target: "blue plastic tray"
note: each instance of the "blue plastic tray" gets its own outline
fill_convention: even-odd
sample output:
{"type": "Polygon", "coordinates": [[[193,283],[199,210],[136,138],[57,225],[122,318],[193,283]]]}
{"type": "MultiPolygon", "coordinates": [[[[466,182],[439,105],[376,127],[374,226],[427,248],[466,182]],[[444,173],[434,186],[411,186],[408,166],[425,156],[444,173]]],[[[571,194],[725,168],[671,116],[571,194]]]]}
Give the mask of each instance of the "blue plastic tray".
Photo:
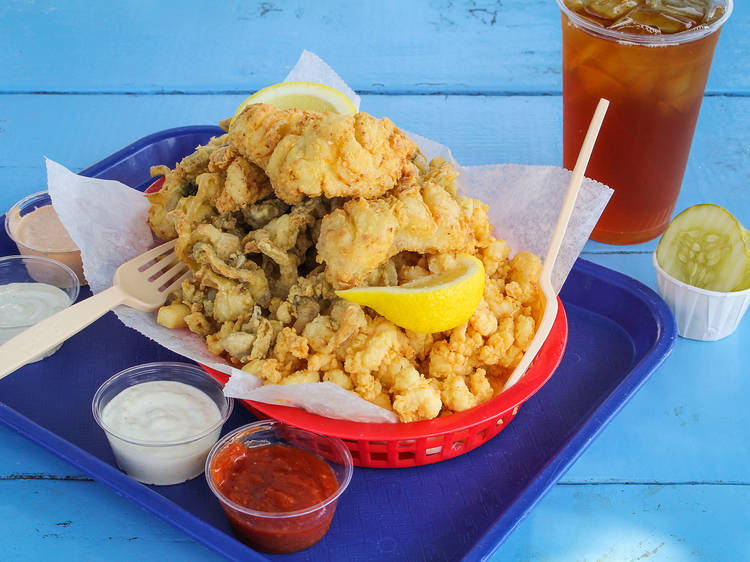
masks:
{"type": "MultiPolygon", "coordinates": [[[[351,484],[341,499],[330,531],[318,545],[294,555],[261,555],[233,538],[223,513],[201,477],[179,486],[146,487],[118,471],[105,438],[91,416],[90,401],[99,384],[118,370],[147,361],[184,360],[125,327],[110,313],[66,342],[58,353],[0,381],[0,421],[228,558],[248,560],[282,559],[308,561],[329,559],[372,560],[479,560],[495,549],[670,353],[677,337],[674,319],[665,304],[653,291],[631,278],[579,259],[561,292],[569,324],[568,348],[557,372],[539,392],[525,403],[509,427],[485,445],[449,461],[423,467],[389,470],[356,468],[351,484]]],[[[201,126],[167,130],[144,138],[82,172],[86,175],[112,179],[143,189],[150,182],[148,168],[155,164],[171,165],[222,130],[201,126]]],[[[226,431],[253,420],[252,415],[238,407],[225,426],[226,431]]],[[[0,256],[18,253],[4,232],[0,236],[0,256]]],[[[85,287],[80,298],[91,295],[85,287]]]]}

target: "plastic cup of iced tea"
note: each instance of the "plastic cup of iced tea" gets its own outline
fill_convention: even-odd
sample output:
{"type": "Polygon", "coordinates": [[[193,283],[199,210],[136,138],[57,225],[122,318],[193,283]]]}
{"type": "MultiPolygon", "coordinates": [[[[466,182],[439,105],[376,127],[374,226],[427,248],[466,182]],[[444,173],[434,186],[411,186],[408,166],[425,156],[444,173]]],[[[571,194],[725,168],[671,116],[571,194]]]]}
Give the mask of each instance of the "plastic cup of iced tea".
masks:
{"type": "Polygon", "coordinates": [[[600,97],[610,100],[610,106],[585,175],[611,187],[615,192],[591,235],[592,239],[611,244],[633,244],[647,241],[661,235],[668,225],[677,201],[714,52],[721,28],[732,12],[733,0],[675,0],[660,2],[644,0],[557,0],[562,12],[563,88],[563,165],[569,169],[573,168],[584,138],[590,118],[600,97]]]}

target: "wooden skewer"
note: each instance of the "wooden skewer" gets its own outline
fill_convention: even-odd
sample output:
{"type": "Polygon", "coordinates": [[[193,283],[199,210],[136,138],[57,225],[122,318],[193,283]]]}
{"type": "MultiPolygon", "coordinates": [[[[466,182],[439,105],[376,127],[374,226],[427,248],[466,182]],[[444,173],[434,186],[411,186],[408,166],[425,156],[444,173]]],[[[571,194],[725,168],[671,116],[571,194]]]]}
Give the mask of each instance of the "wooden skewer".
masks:
{"type": "Polygon", "coordinates": [[[566,194],[547,251],[542,268],[539,281],[540,289],[545,298],[545,304],[543,316],[536,333],[529,347],[505,384],[503,390],[507,390],[521,378],[548,336],[557,315],[557,295],[552,285],[551,274],[573,211],[578,194],[584,178],[584,174],[589,161],[605,115],[609,105],[609,100],[601,98],[596,108],[585,137],[572,173],[566,194]]]}

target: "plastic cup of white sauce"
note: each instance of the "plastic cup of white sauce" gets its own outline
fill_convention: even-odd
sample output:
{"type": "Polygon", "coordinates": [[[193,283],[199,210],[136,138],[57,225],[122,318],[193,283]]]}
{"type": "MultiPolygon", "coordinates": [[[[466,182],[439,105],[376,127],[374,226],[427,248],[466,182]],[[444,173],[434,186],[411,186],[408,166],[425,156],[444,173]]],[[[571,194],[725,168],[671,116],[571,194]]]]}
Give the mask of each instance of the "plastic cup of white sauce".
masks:
{"type": "Polygon", "coordinates": [[[219,437],[223,425],[233,410],[233,400],[224,396],[221,385],[197,366],[179,362],[158,362],[139,365],[121,371],[103,383],[93,397],[92,410],[95,420],[104,431],[111,446],[118,467],[131,477],[146,484],[169,485],[185,482],[202,474],[208,453],[219,437]]]}
{"type": "MultiPolygon", "coordinates": [[[[19,255],[0,258],[0,345],[44,319],[72,305],[77,299],[79,292],[79,282],[75,273],[66,265],[55,260],[39,256],[19,255]]],[[[60,348],[61,344],[29,362],[34,362],[49,356],[60,348]]]]}

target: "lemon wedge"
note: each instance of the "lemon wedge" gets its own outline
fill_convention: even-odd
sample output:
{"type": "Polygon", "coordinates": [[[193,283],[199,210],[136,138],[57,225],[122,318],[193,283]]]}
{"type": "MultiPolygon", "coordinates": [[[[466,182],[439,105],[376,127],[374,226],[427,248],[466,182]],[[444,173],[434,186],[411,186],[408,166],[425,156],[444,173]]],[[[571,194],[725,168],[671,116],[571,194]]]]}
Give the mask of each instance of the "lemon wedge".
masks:
{"type": "Polygon", "coordinates": [[[346,95],[335,89],[319,83],[296,81],[292,81],[271,85],[256,92],[241,103],[232,119],[239,115],[248,104],[263,103],[274,105],[282,109],[297,108],[321,112],[325,111],[348,115],[354,115],[357,111],[356,107],[346,95]]]}
{"type": "Polygon", "coordinates": [[[398,326],[415,332],[426,333],[434,333],[452,329],[467,321],[476,309],[483,295],[485,282],[485,272],[482,262],[474,256],[463,254],[458,257],[456,269],[426,277],[395,287],[368,287],[335,291],[339,297],[371,308],[398,326]]]}

